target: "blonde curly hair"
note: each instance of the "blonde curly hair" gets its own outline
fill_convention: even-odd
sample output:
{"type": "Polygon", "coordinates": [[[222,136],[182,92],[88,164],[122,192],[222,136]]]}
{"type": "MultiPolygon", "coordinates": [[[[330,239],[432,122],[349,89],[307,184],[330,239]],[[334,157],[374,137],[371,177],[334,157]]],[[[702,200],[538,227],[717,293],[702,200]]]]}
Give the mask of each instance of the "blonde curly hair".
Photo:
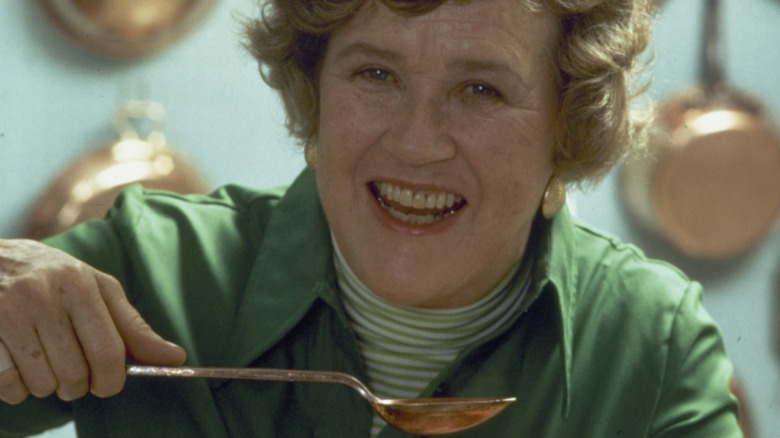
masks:
{"type": "MultiPolygon", "coordinates": [[[[643,146],[650,112],[635,107],[632,102],[646,87],[633,88],[633,77],[642,65],[639,55],[646,49],[650,39],[651,16],[647,0],[518,0],[518,7],[545,8],[559,18],[560,39],[555,60],[559,73],[560,114],[558,118],[557,139],[552,158],[555,172],[568,183],[596,183],[633,148],[643,146]]],[[[315,138],[319,119],[318,84],[319,70],[331,34],[350,22],[366,0],[265,0],[261,17],[246,23],[247,47],[259,63],[262,77],[273,88],[279,90],[286,110],[288,130],[304,144],[315,138]]],[[[395,13],[412,16],[429,12],[448,0],[380,0],[395,13]]]]}

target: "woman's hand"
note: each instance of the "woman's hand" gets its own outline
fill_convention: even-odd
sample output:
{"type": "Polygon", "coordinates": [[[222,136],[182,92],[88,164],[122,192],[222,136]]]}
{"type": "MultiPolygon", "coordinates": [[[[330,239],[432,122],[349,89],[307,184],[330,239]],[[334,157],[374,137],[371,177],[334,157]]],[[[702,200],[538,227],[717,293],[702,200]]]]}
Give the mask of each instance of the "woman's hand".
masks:
{"type": "Polygon", "coordinates": [[[177,366],[185,362],[186,354],[182,348],[166,341],[154,332],[127,300],[124,291],[117,280],[60,251],[34,241],[24,240],[0,240],[0,400],[13,404],[20,403],[30,394],[42,398],[56,392],[61,399],[68,401],[81,397],[89,391],[99,397],[113,396],[121,390],[125,381],[125,360],[127,356],[141,363],[177,366]]]}

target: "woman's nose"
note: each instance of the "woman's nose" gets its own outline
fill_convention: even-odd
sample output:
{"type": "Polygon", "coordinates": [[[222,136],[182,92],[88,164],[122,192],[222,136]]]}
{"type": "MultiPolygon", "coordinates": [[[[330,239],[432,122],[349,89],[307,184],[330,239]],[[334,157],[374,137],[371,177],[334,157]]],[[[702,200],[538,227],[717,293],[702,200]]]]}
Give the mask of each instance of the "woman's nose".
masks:
{"type": "Polygon", "coordinates": [[[408,105],[403,107],[397,116],[397,120],[390,133],[385,139],[384,146],[388,151],[400,160],[406,163],[418,166],[447,160],[456,157],[456,145],[449,132],[448,127],[449,122],[444,104],[437,102],[420,99],[408,105]]]}

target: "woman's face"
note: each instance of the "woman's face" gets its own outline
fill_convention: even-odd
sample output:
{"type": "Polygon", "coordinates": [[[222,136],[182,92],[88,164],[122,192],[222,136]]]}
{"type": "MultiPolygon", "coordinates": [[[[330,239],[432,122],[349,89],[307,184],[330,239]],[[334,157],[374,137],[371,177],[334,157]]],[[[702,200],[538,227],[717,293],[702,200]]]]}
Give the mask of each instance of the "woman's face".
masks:
{"type": "Polygon", "coordinates": [[[449,2],[425,15],[410,18],[396,15],[379,2],[369,1],[350,24],[333,35],[325,56],[320,79],[321,112],[317,146],[317,181],[324,208],[335,238],[350,267],[374,293],[398,304],[441,308],[467,305],[488,293],[522,256],[548,179],[552,175],[551,156],[558,99],[552,55],[556,42],[554,18],[546,13],[532,13],[519,6],[517,0],[479,0],[466,3],[449,2]]]}

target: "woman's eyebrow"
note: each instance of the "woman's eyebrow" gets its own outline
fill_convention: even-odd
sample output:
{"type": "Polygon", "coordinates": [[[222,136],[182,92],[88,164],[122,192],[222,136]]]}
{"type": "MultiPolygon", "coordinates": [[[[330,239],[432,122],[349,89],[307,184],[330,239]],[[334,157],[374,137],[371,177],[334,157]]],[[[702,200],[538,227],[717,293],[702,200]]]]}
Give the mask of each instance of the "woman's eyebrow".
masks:
{"type": "Polygon", "coordinates": [[[493,76],[499,75],[511,79],[521,85],[527,85],[521,74],[507,64],[488,60],[480,60],[465,59],[458,60],[448,63],[447,67],[449,70],[467,74],[479,74],[493,76]]]}
{"type": "Polygon", "coordinates": [[[402,56],[397,52],[387,49],[381,48],[371,44],[360,42],[362,43],[355,43],[348,46],[336,53],[334,58],[337,62],[356,55],[374,58],[379,58],[388,62],[397,62],[401,60],[402,56]]]}

